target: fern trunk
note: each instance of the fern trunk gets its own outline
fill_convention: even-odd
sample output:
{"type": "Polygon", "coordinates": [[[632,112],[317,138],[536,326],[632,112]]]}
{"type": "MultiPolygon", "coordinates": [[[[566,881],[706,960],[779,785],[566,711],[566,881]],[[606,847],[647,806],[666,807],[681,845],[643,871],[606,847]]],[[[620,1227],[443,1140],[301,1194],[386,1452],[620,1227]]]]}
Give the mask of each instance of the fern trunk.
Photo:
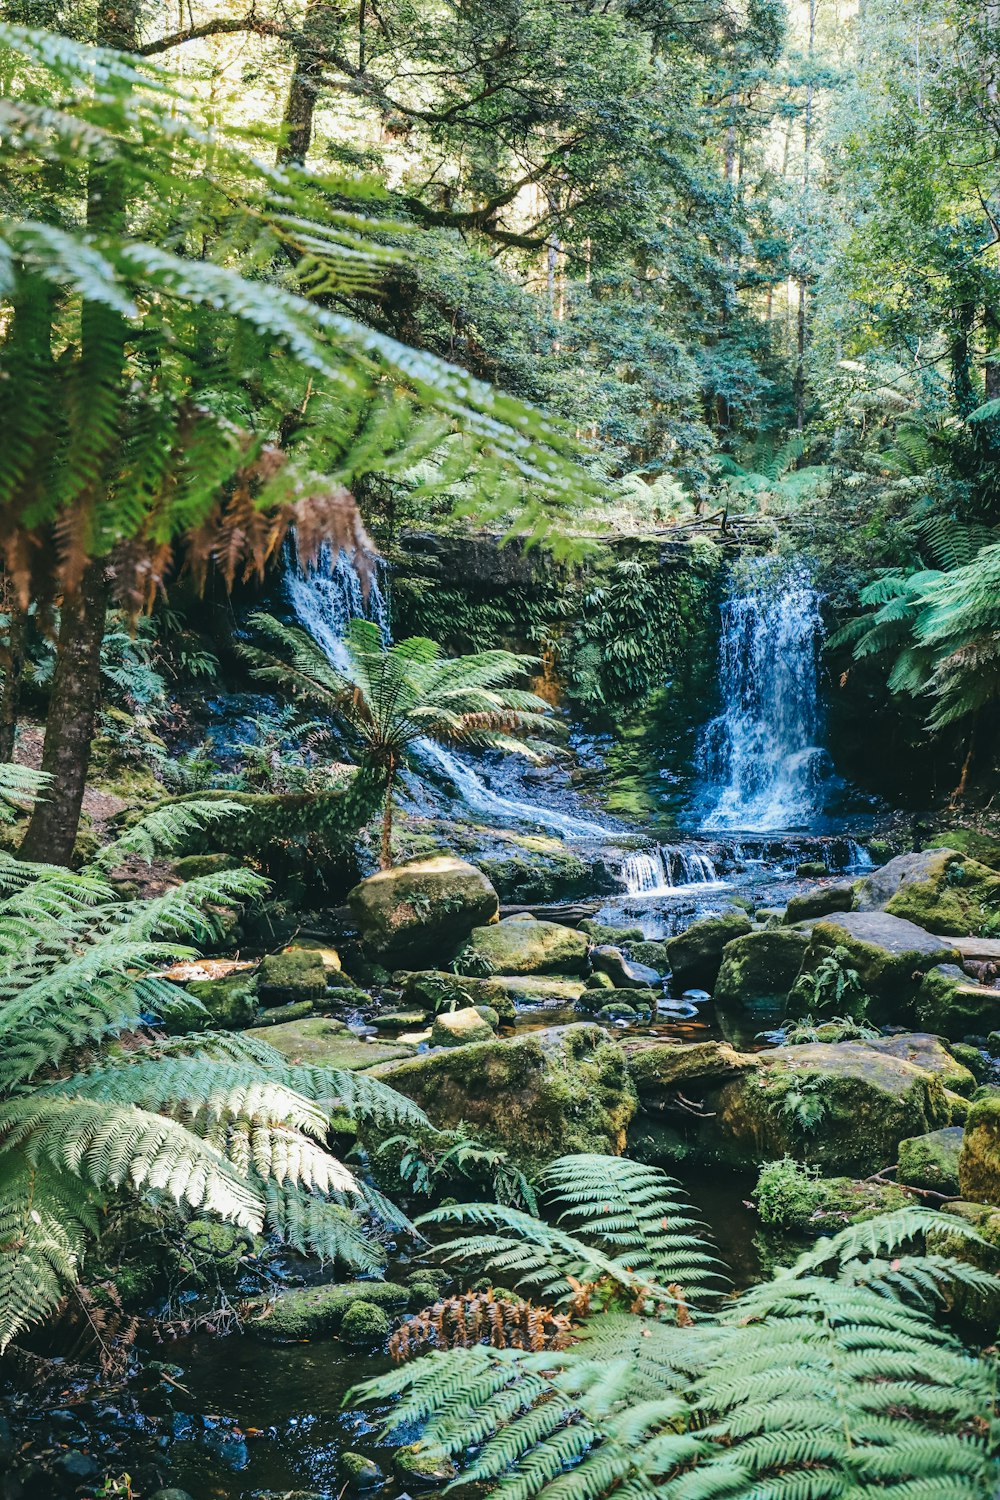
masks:
{"type": "Polygon", "coordinates": [[[392,868],[391,842],[393,815],[393,800],[396,775],[396,768],[394,764],[389,768],[383,806],[380,854],[380,869],[385,870],[392,868]]]}
{"type": "Polygon", "coordinates": [[[36,804],[20,852],[21,859],[67,865],[71,862],[79,824],[100,694],[100,654],[110,596],[103,562],[89,564],[76,595],[64,599],[41,768],[51,779],[44,799],[36,804]]]}

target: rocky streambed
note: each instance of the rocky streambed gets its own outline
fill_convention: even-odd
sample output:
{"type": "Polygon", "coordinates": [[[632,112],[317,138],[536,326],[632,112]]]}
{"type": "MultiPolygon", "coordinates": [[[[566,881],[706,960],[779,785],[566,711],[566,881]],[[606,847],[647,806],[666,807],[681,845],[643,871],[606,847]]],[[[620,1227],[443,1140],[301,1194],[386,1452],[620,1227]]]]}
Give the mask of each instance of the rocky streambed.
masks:
{"type": "MultiPolygon", "coordinates": [[[[412,1211],[444,1198],[470,1200],[496,1192],[498,1168],[528,1175],[556,1154],[622,1152],[678,1175],[719,1235],[738,1282],[764,1273],[812,1236],[913,1200],[933,1204],[982,1228],[986,1268],[1000,1269],[1000,943],[1000,849],[980,843],[971,853],[958,833],[935,849],[899,856],[864,874],[779,872],[706,888],[502,915],[496,890],[480,868],[447,854],[415,861],[361,882],[332,930],[256,960],[220,958],[176,975],[204,1005],[206,1023],[247,1033],[289,1059],[385,1083],[422,1108],[443,1142],[475,1141],[479,1157],[445,1171],[439,1147],[345,1110],[331,1121],[336,1142],[374,1187],[412,1211]]],[[[69,1343],[54,1366],[28,1348],[11,1378],[2,1497],[151,1493],[171,1484],[195,1497],[317,1497],[375,1489],[389,1497],[443,1482],[447,1474],[421,1472],[419,1454],[374,1447],[373,1413],[343,1407],[354,1381],[388,1366],[387,1341],[394,1327],[465,1283],[462,1266],[445,1265],[401,1223],[392,1235],[384,1277],[351,1279],[244,1234],[197,1219],[180,1228],[170,1263],[151,1266],[141,1223],[123,1224],[89,1278],[115,1287],[115,1316],[102,1307],[109,1350],[105,1376],[95,1382],[69,1343]]]]}

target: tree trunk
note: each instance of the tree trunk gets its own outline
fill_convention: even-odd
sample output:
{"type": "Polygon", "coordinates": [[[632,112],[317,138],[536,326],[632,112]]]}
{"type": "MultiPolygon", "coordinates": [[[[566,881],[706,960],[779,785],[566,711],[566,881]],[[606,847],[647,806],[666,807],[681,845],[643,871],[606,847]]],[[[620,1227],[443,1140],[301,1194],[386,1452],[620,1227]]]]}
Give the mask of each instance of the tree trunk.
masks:
{"type": "Polygon", "coordinates": [[[41,768],[51,779],[42,799],[36,805],[19,852],[21,859],[67,865],[71,862],[80,818],[100,692],[100,653],[110,598],[103,560],[88,565],[78,592],[63,601],[57,653],[41,768]]]}
{"type": "Polygon", "coordinates": [[[384,799],[380,851],[380,866],[382,870],[392,869],[391,841],[393,817],[393,803],[395,780],[395,765],[391,765],[389,769],[384,799]]]}
{"type": "Polygon", "coordinates": [[[323,65],[312,50],[311,41],[321,39],[328,20],[335,21],[335,16],[327,0],[309,0],[304,18],[301,42],[297,43],[295,61],[282,126],[282,138],[277,151],[278,164],[294,162],[304,164],[311,145],[316,100],[322,84],[323,65]]]}
{"type": "Polygon", "coordinates": [[[0,652],[5,674],[0,702],[0,762],[7,763],[12,762],[19,714],[23,672],[26,616],[10,595],[12,591],[8,590],[7,611],[9,618],[7,650],[0,652]]]}

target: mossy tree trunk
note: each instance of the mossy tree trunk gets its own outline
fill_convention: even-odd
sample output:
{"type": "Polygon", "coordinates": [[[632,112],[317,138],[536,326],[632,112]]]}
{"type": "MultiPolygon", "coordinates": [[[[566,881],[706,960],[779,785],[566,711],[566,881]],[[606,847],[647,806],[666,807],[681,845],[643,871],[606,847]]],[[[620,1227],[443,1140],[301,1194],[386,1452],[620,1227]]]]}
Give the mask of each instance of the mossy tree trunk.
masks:
{"type": "Polygon", "coordinates": [[[385,871],[393,867],[391,844],[397,764],[393,758],[388,767],[383,806],[380,851],[380,868],[385,871]]]}

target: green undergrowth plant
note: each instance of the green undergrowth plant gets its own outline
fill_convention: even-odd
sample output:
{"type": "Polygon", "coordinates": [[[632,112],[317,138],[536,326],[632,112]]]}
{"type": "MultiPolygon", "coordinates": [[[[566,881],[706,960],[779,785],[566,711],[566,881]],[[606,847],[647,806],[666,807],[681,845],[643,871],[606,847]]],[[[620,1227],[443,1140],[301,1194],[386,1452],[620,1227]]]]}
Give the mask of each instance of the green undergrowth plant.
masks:
{"type": "Polygon", "coordinates": [[[833,1015],[826,1019],[818,1019],[808,1015],[797,1020],[783,1021],[781,1029],[783,1034],[780,1045],[786,1046],[813,1043],[834,1043],[844,1041],[869,1041],[877,1039],[882,1035],[877,1028],[853,1017],[833,1015]]]}
{"type": "Polygon", "coordinates": [[[829,1010],[857,1022],[862,1020],[870,1003],[870,998],[865,992],[858,973],[850,964],[851,954],[847,948],[838,945],[820,961],[815,971],[800,982],[808,991],[812,1006],[819,1012],[829,1010]]]}
{"type": "Polygon", "coordinates": [[[569,1157],[550,1164],[539,1182],[545,1220],[481,1204],[437,1211],[432,1222],[489,1227],[494,1232],[448,1245],[445,1255],[488,1267],[504,1281],[571,1310],[573,1337],[538,1352],[484,1344],[427,1353],[350,1392],[347,1400],[393,1402],[381,1425],[387,1442],[419,1439],[418,1453],[457,1460],[459,1486],[479,1483],[515,1500],[639,1500],[879,1500],[982,1500],[1000,1481],[996,1351],[969,1352],[941,1322],[955,1286],[995,1286],[995,1278],[960,1262],[915,1251],[926,1231],[943,1223],[973,1241],[976,1233],[951,1217],[910,1207],[851,1226],[737,1297],[723,1296],[714,1253],[675,1184],[661,1172],[620,1158],[569,1157]]]}
{"type": "MultiPolygon", "coordinates": [[[[159,1019],[202,1014],[202,1007],[163,974],[171,964],[217,938],[225,910],[259,899],[265,883],[246,870],[225,870],[172,886],[155,899],[123,900],[105,876],[127,852],[151,855],[206,815],[218,821],[225,809],[214,803],[204,815],[193,805],[157,811],[79,872],[0,857],[0,1350],[31,1324],[51,1314],[80,1271],[88,1247],[99,1235],[110,1204],[132,1196],[153,1207],[224,1220],[366,1273],[378,1272],[385,1256],[371,1222],[399,1231],[407,1220],[330,1153],[326,1144],[331,1116],[338,1109],[413,1128],[426,1123],[421,1112],[386,1086],[339,1070],[296,1066],[254,1037],[215,1033],[163,1036],[159,1019]]],[[[21,786],[3,767],[0,787],[21,786]]]]}

